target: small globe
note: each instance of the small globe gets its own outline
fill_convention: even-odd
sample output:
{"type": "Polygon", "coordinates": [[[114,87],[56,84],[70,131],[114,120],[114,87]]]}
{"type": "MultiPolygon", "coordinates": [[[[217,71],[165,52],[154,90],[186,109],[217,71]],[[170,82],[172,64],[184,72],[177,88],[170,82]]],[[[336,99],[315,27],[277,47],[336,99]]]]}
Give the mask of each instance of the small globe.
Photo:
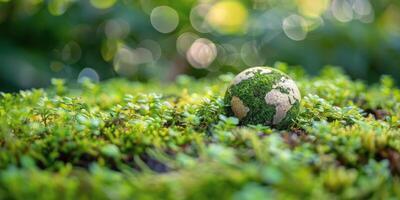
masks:
{"type": "Polygon", "coordinates": [[[237,117],[242,125],[251,124],[261,124],[275,127],[280,129],[289,127],[294,121],[299,111],[301,96],[300,92],[295,82],[286,74],[276,69],[268,67],[254,67],[245,70],[240,73],[233,79],[226,92],[224,100],[226,107],[226,111],[228,115],[237,117]]]}

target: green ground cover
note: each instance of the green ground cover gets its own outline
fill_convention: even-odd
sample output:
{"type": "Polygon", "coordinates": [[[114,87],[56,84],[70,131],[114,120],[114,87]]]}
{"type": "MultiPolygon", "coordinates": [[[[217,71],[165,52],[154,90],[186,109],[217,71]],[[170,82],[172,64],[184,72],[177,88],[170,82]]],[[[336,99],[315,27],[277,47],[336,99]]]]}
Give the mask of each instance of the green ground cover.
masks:
{"type": "Polygon", "coordinates": [[[400,91],[389,76],[382,76],[380,84],[368,85],[360,81],[351,80],[337,68],[327,67],[316,77],[307,76],[300,68],[277,64],[277,68],[287,73],[296,80],[302,94],[300,113],[293,126],[285,130],[278,130],[259,125],[245,126],[238,125],[238,119],[224,115],[223,95],[233,75],[223,75],[215,79],[195,80],[185,76],[178,77],[176,83],[167,85],[155,82],[137,83],[117,79],[98,84],[87,81],[77,85],[69,85],[60,80],[53,80],[53,87],[48,89],[37,89],[15,93],[1,93],[0,98],[0,199],[212,199],[395,199],[400,197],[400,91]]]}

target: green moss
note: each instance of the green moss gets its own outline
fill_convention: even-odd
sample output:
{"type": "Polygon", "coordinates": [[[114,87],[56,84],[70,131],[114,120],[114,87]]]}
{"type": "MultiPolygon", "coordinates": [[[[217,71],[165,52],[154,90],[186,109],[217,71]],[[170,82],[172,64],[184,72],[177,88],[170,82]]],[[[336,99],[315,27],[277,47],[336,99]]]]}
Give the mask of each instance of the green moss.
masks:
{"type": "MultiPolygon", "coordinates": [[[[188,77],[181,77],[178,84],[140,83],[117,79],[98,84],[87,82],[77,85],[66,84],[62,81],[54,81],[52,88],[0,94],[0,199],[219,199],[265,198],[265,194],[274,199],[400,199],[400,170],[398,165],[400,156],[400,89],[395,87],[390,77],[383,77],[381,82],[374,85],[367,85],[360,81],[354,81],[333,67],[325,68],[319,76],[309,78],[301,69],[279,64],[279,68],[295,79],[304,96],[299,107],[299,116],[291,127],[281,130],[265,125],[239,125],[238,118],[226,116],[223,97],[232,75],[223,75],[220,79],[194,80],[188,77]]],[[[235,87],[234,92],[250,95],[239,89],[235,87]]],[[[242,81],[243,86],[250,87],[249,82],[242,81]]],[[[244,101],[246,105],[253,102],[244,101]]]]}

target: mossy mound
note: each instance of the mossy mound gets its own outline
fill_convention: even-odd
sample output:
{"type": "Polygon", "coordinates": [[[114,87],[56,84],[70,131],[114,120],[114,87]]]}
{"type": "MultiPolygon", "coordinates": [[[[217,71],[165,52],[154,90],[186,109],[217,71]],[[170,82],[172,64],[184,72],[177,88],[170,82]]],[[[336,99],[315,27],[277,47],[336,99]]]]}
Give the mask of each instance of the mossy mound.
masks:
{"type": "Polygon", "coordinates": [[[226,107],[226,112],[231,116],[235,116],[240,119],[241,124],[254,124],[271,125],[280,128],[286,128],[294,122],[299,110],[301,96],[296,84],[289,76],[276,69],[268,67],[254,67],[245,70],[235,77],[227,89],[224,100],[226,107]]]}
{"type": "Polygon", "coordinates": [[[112,80],[98,84],[87,81],[79,85],[66,85],[64,81],[54,79],[52,88],[0,94],[0,199],[172,199],[396,199],[400,198],[400,92],[390,77],[383,76],[380,83],[372,85],[352,80],[336,68],[329,67],[322,70],[320,75],[313,77],[307,76],[301,68],[278,64],[274,66],[295,79],[303,96],[297,121],[288,129],[278,130],[269,126],[259,125],[238,126],[238,118],[225,116],[223,96],[233,76],[224,75],[217,79],[195,80],[182,75],[175,84],[147,83],[136,83],[123,80],[112,80]]]}

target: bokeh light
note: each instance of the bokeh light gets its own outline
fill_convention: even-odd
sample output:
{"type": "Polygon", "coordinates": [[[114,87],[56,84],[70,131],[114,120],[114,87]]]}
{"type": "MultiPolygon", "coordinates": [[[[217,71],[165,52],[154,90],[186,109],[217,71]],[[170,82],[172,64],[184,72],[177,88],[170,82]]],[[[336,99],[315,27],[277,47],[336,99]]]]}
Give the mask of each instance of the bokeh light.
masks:
{"type": "Polygon", "coordinates": [[[373,8],[371,4],[368,0],[354,0],[353,5],[353,9],[356,16],[356,18],[365,23],[370,23],[374,21],[374,12],[373,8]]]}
{"type": "Polygon", "coordinates": [[[111,61],[114,57],[117,51],[119,46],[120,46],[120,42],[117,41],[119,40],[112,40],[108,39],[104,41],[103,42],[101,46],[101,55],[104,61],[111,61]]]}
{"type": "Polygon", "coordinates": [[[100,81],[100,78],[98,73],[92,68],[84,68],[79,74],[77,80],[78,83],[81,83],[85,81],[85,79],[87,79],[91,80],[91,81],[96,83],[100,81]]]}
{"type": "Polygon", "coordinates": [[[312,31],[316,30],[321,27],[324,26],[325,22],[322,17],[316,17],[314,18],[303,18],[303,19],[305,22],[305,28],[307,31],[307,33],[312,31]]]}
{"type": "Polygon", "coordinates": [[[177,27],[179,23],[179,17],[177,12],[172,8],[168,6],[160,6],[153,9],[150,16],[151,22],[151,23],[156,30],[162,33],[169,33],[175,30],[177,27]]]}
{"type": "Polygon", "coordinates": [[[282,26],[283,30],[287,37],[288,37],[293,40],[298,41],[304,40],[306,38],[307,34],[307,24],[304,18],[298,15],[297,15],[294,14],[287,17],[283,20],[282,26]]]}
{"type": "Polygon", "coordinates": [[[139,0],[140,4],[140,7],[146,14],[150,15],[152,10],[157,6],[157,2],[156,2],[153,0],[139,0]]]}
{"type": "Polygon", "coordinates": [[[395,37],[400,37],[400,14],[399,9],[400,11],[400,6],[390,5],[385,11],[380,21],[380,28],[382,28],[384,32],[386,32],[395,37]]]}
{"type": "Polygon", "coordinates": [[[177,38],[176,46],[178,53],[180,53],[182,55],[186,55],[186,53],[189,49],[193,43],[193,42],[199,38],[199,36],[193,33],[189,32],[186,32],[182,34],[177,38]]]}
{"type": "Polygon", "coordinates": [[[354,11],[359,15],[361,16],[368,15],[372,12],[372,7],[369,1],[367,0],[354,0],[353,7],[354,11]]]}
{"type": "Polygon", "coordinates": [[[240,53],[243,61],[247,66],[260,66],[264,64],[265,62],[265,57],[259,53],[260,51],[257,41],[253,40],[245,43],[242,45],[240,53]]]}
{"type": "Polygon", "coordinates": [[[353,14],[352,5],[350,1],[348,0],[333,0],[332,5],[332,13],[335,18],[339,21],[342,22],[348,22],[352,20],[353,18],[353,14]]]}
{"type": "Polygon", "coordinates": [[[192,8],[189,16],[192,27],[197,31],[201,33],[208,33],[212,30],[209,24],[206,19],[208,13],[211,7],[211,5],[209,4],[203,3],[205,4],[200,4],[192,8]]]}
{"type": "Polygon", "coordinates": [[[205,68],[207,67],[213,62],[217,55],[217,49],[215,44],[211,41],[207,39],[203,38],[199,38],[193,43],[187,52],[186,57],[188,61],[193,67],[198,68],[205,68]]]}
{"type": "Polygon", "coordinates": [[[298,10],[299,8],[299,13],[305,16],[314,18],[316,17],[320,17],[327,9],[329,5],[330,1],[328,0],[297,0],[298,10]]]}
{"type": "Polygon", "coordinates": [[[144,48],[150,50],[152,54],[152,56],[155,61],[160,59],[161,55],[162,55],[162,51],[161,47],[158,42],[157,42],[153,40],[147,39],[140,42],[139,46],[144,48]]]}
{"type": "Polygon", "coordinates": [[[94,7],[100,9],[106,9],[111,7],[118,1],[116,0],[90,0],[90,1],[93,6],[94,7]]]}
{"type": "Polygon", "coordinates": [[[227,43],[220,45],[220,48],[218,53],[219,61],[221,64],[229,66],[238,66],[241,62],[241,57],[240,52],[234,45],[227,43]]]}
{"type": "Polygon", "coordinates": [[[50,64],[50,68],[53,72],[57,72],[61,71],[64,67],[64,64],[62,62],[56,61],[52,61],[50,64]]]}
{"type": "Polygon", "coordinates": [[[62,54],[61,56],[63,61],[69,64],[73,64],[77,62],[81,57],[82,51],[79,45],[79,44],[74,41],[70,41],[72,42],[67,43],[62,50],[62,54]]]}
{"type": "Polygon", "coordinates": [[[104,30],[107,37],[107,38],[114,39],[122,39],[126,37],[130,32],[130,26],[128,22],[123,19],[110,19],[112,20],[108,20],[105,24],[104,30]]]}
{"type": "Polygon", "coordinates": [[[221,33],[226,34],[238,33],[242,33],[246,31],[247,22],[248,18],[248,12],[244,5],[238,1],[230,0],[226,0],[218,2],[212,6],[207,15],[207,20],[210,25],[216,30],[221,33]]]}
{"type": "Polygon", "coordinates": [[[273,35],[277,32],[281,32],[282,31],[281,26],[282,20],[279,14],[276,10],[271,9],[271,10],[266,11],[257,15],[255,15],[255,18],[249,21],[248,26],[248,34],[252,35],[253,36],[269,36],[273,35]]]}
{"type": "Polygon", "coordinates": [[[57,16],[59,16],[65,13],[65,12],[69,6],[71,2],[69,1],[71,0],[50,0],[48,3],[48,9],[51,14],[57,16]]]}
{"type": "MultiPolygon", "coordinates": [[[[21,1],[19,6],[21,9],[21,15],[28,16],[30,16],[34,14],[38,11],[40,10],[41,4],[43,0],[28,0],[24,1],[21,1]]],[[[1,13],[0,15],[0,23],[1,21],[1,13]]],[[[1,3],[1,0],[0,1],[1,3]]]]}
{"type": "Polygon", "coordinates": [[[143,48],[132,49],[128,47],[124,46],[119,49],[116,54],[114,58],[114,69],[119,75],[128,77],[134,75],[135,73],[138,69],[138,67],[144,67],[143,65],[153,62],[153,56],[150,50],[143,48]]]}

